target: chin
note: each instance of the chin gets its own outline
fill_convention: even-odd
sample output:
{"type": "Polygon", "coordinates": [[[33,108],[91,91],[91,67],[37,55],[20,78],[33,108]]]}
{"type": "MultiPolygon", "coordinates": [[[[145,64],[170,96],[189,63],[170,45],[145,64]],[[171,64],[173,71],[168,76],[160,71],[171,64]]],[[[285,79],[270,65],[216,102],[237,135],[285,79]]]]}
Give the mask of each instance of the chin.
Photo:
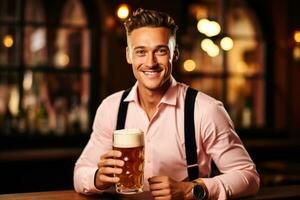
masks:
{"type": "Polygon", "coordinates": [[[147,86],[144,88],[146,88],[151,91],[156,91],[160,89],[162,87],[158,86],[147,86]]]}
{"type": "Polygon", "coordinates": [[[162,85],[161,86],[161,81],[152,81],[154,80],[150,81],[149,80],[147,81],[140,82],[146,87],[144,88],[153,89],[157,89],[161,87],[162,85]]]}

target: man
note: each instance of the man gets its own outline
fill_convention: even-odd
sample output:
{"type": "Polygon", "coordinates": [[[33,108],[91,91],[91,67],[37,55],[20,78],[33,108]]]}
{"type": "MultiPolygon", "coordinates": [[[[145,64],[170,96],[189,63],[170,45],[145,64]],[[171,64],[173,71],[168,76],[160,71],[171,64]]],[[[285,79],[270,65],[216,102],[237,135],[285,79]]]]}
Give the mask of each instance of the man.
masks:
{"type": "MultiPolygon", "coordinates": [[[[188,175],[185,152],[184,129],[184,102],[187,89],[186,85],[176,82],[172,75],[172,65],[178,59],[179,53],[176,43],[176,33],[177,27],[173,19],[165,13],[149,10],[138,9],[125,23],[127,34],[127,42],[126,55],[128,63],[132,65],[132,70],[137,81],[124,101],[128,102],[128,109],[125,128],[139,128],[144,131],[145,145],[145,189],[150,191],[154,199],[172,199],[175,194],[182,193],[184,199],[224,199],[256,194],[258,190],[260,180],[254,164],[248,154],[234,130],[233,125],[221,102],[214,99],[198,91],[195,102],[195,135],[197,147],[198,166],[200,177],[192,182],[187,180],[188,175]],[[210,174],[210,164],[213,159],[221,174],[211,178],[207,178],[210,174]],[[197,197],[195,195],[196,187],[201,189],[201,195],[197,197]]],[[[101,192],[109,188],[119,181],[119,177],[114,177],[113,174],[120,174],[124,163],[121,159],[113,159],[121,156],[121,152],[112,150],[112,134],[116,127],[118,108],[123,91],[114,94],[104,99],[97,111],[90,140],[76,164],[74,172],[74,184],[76,191],[87,194],[101,192]]]]}

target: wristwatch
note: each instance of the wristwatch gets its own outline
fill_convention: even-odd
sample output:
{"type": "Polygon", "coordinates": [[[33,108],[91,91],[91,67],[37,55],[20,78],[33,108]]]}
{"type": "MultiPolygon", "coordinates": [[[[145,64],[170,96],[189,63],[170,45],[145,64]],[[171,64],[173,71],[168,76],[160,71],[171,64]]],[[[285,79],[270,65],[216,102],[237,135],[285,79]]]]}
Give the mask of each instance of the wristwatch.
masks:
{"type": "Polygon", "coordinates": [[[195,181],[193,181],[194,185],[192,189],[193,198],[196,200],[207,200],[208,196],[208,193],[206,188],[204,184],[200,184],[199,182],[195,181]]]}

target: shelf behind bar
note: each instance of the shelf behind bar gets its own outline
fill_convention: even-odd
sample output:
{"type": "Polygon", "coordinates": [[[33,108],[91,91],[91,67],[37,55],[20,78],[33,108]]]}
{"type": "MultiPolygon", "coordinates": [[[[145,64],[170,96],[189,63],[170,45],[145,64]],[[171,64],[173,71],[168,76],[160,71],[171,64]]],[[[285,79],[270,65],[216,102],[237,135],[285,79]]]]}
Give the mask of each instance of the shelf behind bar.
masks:
{"type": "Polygon", "coordinates": [[[50,148],[46,149],[40,149],[12,150],[1,151],[0,154],[0,163],[3,162],[7,162],[26,161],[32,161],[51,160],[66,159],[71,158],[69,159],[74,159],[78,158],[82,150],[82,148],[50,148]]]}

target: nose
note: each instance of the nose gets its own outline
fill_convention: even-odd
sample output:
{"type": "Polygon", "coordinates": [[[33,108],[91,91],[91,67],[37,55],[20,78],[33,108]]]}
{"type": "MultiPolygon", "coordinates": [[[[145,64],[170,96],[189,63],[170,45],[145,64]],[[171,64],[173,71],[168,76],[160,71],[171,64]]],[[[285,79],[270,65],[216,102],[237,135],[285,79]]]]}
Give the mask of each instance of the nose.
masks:
{"type": "Polygon", "coordinates": [[[146,62],[145,64],[149,67],[151,67],[157,65],[157,59],[154,53],[150,53],[147,55],[146,62]]]}

